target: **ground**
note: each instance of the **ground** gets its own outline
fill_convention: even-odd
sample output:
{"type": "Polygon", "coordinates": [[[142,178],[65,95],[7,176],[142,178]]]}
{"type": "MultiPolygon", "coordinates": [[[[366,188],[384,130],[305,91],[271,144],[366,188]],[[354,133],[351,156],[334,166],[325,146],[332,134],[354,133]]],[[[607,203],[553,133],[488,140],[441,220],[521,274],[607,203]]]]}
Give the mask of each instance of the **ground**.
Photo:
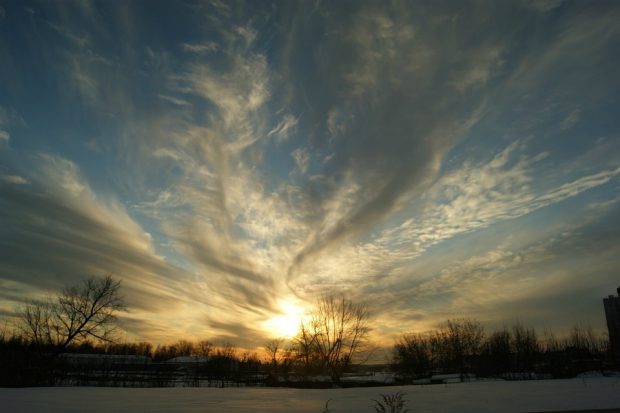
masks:
{"type": "Polygon", "coordinates": [[[145,389],[123,388],[69,387],[10,389],[0,389],[0,411],[8,413],[102,412],[129,413],[142,412],[207,413],[243,413],[247,412],[266,413],[322,413],[327,400],[331,400],[329,406],[333,413],[373,413],[372,399],[377,399],[381,393],[385,394],[399,392],[405,393],[411,413],[432,413],[452,412],[467,413],[504,412],[536,412],[567,411],[620,408],[620,379],[616,377],[588,377],[565,380],[513,381],[490,381],[436,385],[315,390],[278,388],[157,388],[145,389]]]}

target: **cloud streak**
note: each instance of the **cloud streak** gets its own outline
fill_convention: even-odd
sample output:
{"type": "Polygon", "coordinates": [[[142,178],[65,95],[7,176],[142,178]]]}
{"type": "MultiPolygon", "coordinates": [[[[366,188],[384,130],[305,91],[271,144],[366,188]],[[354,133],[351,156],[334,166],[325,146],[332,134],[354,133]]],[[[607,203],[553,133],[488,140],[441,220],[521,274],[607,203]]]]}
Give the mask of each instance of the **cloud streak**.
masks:
{"type": "MultiPolygon", "coordinates": [[[[122,280],[124,294],[133,312],[149,312],[161,316],[178,306],[176,297],[180,294],[200,304],[200,298],[187,283],[191,276],[168,264],[154,251],[149,234],[145,233],[120,204],[113,200],[104,201],[97,196],[83,179],[77,166],[68,160],[50,155],[40,155],[41,168],[30,187],[22,189],[11,183],[2,185],[0,192],[3,221],[8,224],[2,229],[2,278],[24,285],[30,292],[57,289],[67,284],[74,284],[87,275],[97,275],[110,273],[122,280]]],[[[133,332],[148,337],[148,331],[133,332]]]]}

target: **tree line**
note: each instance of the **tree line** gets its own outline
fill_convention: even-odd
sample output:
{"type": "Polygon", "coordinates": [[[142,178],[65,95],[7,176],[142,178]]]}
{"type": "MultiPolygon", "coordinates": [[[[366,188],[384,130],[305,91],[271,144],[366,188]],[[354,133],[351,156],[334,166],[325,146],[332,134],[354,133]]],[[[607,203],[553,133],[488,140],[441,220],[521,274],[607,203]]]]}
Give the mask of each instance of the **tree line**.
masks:
{"type": "MultiPolygon", "coordinates": [[[[313,310],[301,321],[297,335],[291,339],[273,338],[264,345],[266,359],[255,353],[239,352],[232,343],[214,343],[208,340],[193,341],[179,340],[174,344],[152,346],[149,342],[123,343],[118,341],[117,314],[125,308],[119,281],[109,276],[89,278],[81,284],[65,288],[58,294],[44,301],[26,303],[19,311],[19,321],[14,329],[0,328],[0,386],[47,385],[65,382],[106,383],[135,385],[142,378],[146,377],[153,382],[137,385],[169,385],[179,379],[180,369],[185,385],[199,385],[202,379],[209,383],[257,380],[274,385],[289,385],[293,380],[298,384],[314,376],[325,376],[330,383],[336,383],[355,366],[365,362],[373,350],[368,336],[374,323],[368,306],[334,295],[319,298],[313,310]],[[98,364],[87,358],[78,363],[70,354],[99,354],[98,364]],[[173,362],[180,357],[190,358],[191,363],[173,362]],[[123,359],[114,356],[135,356],[123,359]]],[[[588,370],[602,369],[610,365],[608,339],[595,335],[591,328],[575,326],[567,337],[559,338],[550,332],[545,332],[542,337],[533,329],[518,323],[487,334],[480,322],[472,319],[454,319],[445,322],[433,331],[403,334],[392,346],[389,364],[403,383],[441,373],[458,373],[463,377],[472,375],[523,378],[525,374],[546,374],[555,377],[566,377],[588,370]]]]}
{"type": "MultiPolygon", "coordinates": [[[[328,376],[335,383],[366,351],[368,334],[370,330],[370,315],[365,305],[357,304],[343,297],[327,296],[320,299],[308,318],[301,323],[297,337],[286,344],[283,339],[273,339],[264,346],[271,358],[265,361],[257,353],[239,352],[232,343],[215,344],[207,339],[196,342],[180,340],[172,344],[154,346],[148,342],[132,343],[119,343],[117,339],[117,314],[125,308],[120,291],[120,282],[109,276],[89,278],[80,285],[67,287],[57,295],[41,302],[28,302],[19,311],[19,321],[14,329],[0,329],[0,385],[21,385],[58,384],[62,377],[84,376],[86,370],[93,370],[93,361],[77,363],[69,354],[86,354],[106,356],[142,356],[133,360],[135,367],[117,358],[100,358],[97,367],[99,376],[120,375],[126,382],[128,370],[140,370],[134,375],[153,376],[149,371],[157,369],[167,371],[178,357],[194,358],[177,362],[184,365],[187,375],[197,380],[201,377],[231,380],[239,380],[239,371],[256,376],[263,375],[267,383],[281,373],[303,376],[316,375],[328,376]],[[153,364],[142,366],[145,357],[153,364]]],[[[156,383],[162,383],[161,377],[156,377],[156,383]]]]}
{"type": "Polygon", "coordinates": [[[456,319],[447,321],[438,328],[430,332],[405,334],[396,341],[392,351],[392,366],[404,380],[418,379],[430,376],[435,373],[458,373],[462,375],[475,375],[487,377],[522,378],[539,376],[562,377],[570,377],[584,371],[597,370],[614,367],[607,337],[595,334],[591,327],[574,325],[568,335],[561,338],[547,330],[541,337],[537,331],[518,322],[487,334],[480,322],[470,319],[456,319]]]}

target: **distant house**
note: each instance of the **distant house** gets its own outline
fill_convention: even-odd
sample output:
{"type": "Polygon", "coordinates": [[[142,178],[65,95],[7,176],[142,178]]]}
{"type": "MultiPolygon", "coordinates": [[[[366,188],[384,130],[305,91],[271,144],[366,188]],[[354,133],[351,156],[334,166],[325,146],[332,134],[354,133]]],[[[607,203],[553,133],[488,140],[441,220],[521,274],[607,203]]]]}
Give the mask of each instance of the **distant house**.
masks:
{"type": "Polygon", "coordinates": [[[617,363],[620,363],[620,286],[617,289],[618,296],[611,295],[603,299],[608,329],[611,348],[614,358],[617,363]]]}

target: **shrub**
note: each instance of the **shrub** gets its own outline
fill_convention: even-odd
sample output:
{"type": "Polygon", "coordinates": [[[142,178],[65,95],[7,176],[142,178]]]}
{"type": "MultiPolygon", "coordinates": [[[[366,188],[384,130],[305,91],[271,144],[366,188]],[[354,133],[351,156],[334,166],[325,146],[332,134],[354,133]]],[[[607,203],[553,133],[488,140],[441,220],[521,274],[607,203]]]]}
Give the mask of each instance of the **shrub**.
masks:
{"type": "Polygon", "coordinates": [[[388,395],[380,394],[382,400],[374,400],[375,403],[374,408],[376,413],[404,413],[409,412],[409,409],[405,408],[406,400],[403,398],[404,394],[397,392],[398,393],[388,395]]]}

